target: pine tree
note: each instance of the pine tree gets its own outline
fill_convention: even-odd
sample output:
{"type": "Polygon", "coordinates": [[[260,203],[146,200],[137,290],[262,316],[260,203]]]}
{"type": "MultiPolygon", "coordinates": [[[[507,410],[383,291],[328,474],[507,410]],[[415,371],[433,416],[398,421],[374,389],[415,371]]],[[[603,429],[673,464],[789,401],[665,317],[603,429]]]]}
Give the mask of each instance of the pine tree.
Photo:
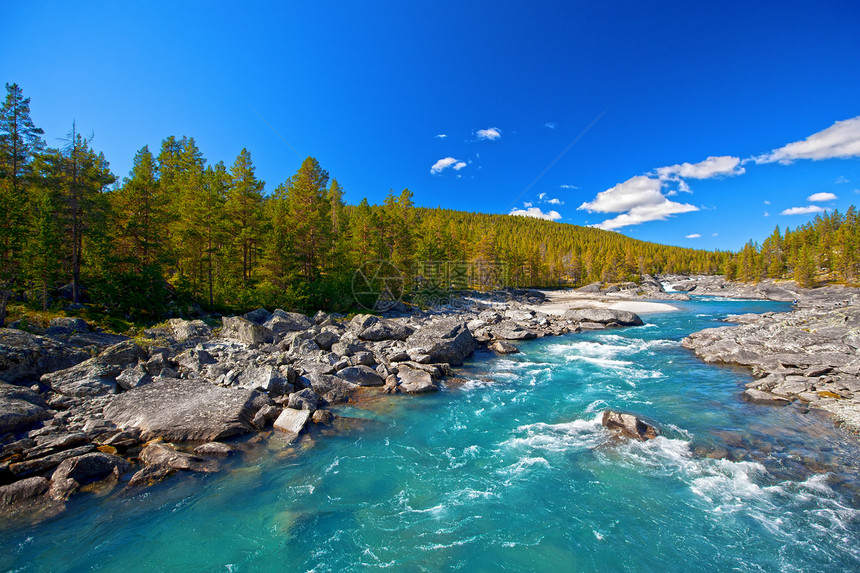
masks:
{"type": "Polygon", "coordinates": [[[322,169],[316,159],[308,157],[302,164],[299,170],[291,179],[287,194],[288,219],[292,229],[294,253],[299,265],[300,270],[306,281],[311,282],[318,278],[325,265],[324,259],[330,248],[331,242],[331,206],[327,196],[328,173],[322,169]]]}
{"type": "Polygon", "coordinates": [[[247,284],[251,279],[259,254],[259,243],[261,235],[263,192],[264,183],[256,178],[250,152],[243,148],[230,170],[230,184],[225,209],[232,225],[231,234],[237,249],[241,254],[242,281],[247,284]]]}
{"type": "Polygon", "coordinates": [[[22,273],[22,259],[28,231],[27,224],[28,213],[27,196],[33,158],[45,147],[40,137],[44,131],[35,127],[30,116],[29,98],[24,98],[21,88],[16,84],[6,83],[7,95],[0,109],[0,328],[5,324],[6,309],[11,291],[20,281],[22,273]]]}

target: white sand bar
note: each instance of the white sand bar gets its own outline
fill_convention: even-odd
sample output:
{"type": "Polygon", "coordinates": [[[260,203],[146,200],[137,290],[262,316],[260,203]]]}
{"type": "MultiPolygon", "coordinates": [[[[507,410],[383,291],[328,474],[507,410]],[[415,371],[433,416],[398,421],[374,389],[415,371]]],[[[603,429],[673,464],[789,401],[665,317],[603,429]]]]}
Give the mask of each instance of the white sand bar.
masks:
{"type": "Polygon", "coordinates": [[[633,299],[622,296],[614,296],[610,294],[603,294],[581,293],[570,290],[565,291],[542,291],[546,296],[546,302],[540,305],[532,305],[528,308],[548,314],[560,315],[568,310],[586,308],[607,308],[630,311],[638,314],[659,313],[680,310],[671,304],[633,299]]]}

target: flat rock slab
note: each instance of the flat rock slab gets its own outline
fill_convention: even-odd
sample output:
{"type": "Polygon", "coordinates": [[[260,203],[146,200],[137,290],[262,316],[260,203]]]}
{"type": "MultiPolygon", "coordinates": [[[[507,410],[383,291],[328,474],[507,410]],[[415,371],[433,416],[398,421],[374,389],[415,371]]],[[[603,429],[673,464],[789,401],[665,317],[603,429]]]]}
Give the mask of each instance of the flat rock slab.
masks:
{"type": "Polygon", "coordinates": [[[224,388],[199,380],[162,379],[148,385],[136,388],[114,398],[104,411],[105,418],[124,430],[132,428],[140,429],[142,441],[160,437],[172,442],[203,441],[219,440],[251,431],[250,421],[259,408],[270,403],[269,398],[255,390],[224,388]]]}
{"type": "Polygon", "coordinates": [[[310,410],[298,410],[290,408],[285,408],[274,423],[273,427],[277,430],[284,432],[292,439],[297,439],[305,427],[312,414],[310,410]]]}
{"type": "Polygon", "coordinates": [[[17,431],[26,428],[36,422],[51,417],[46,409],[47,405],[39,395],[29,389],[5,383],[0,380],[0,434],[17,431]]]}
{"type": "Polygon", "coordinates": [[[641,318],[634,313],[629,311],[605,308],[587,308],[583,309],[568,310],[562,315],[564,319],[571,320],[577,322],[586,322],[602,324],[617,324],[623,326],[636,326],[644,324],[641,318]]]}
{"type": "Polygon", "coordinates": [[[0,328],[0,377],[8,382],[20,382],[37,379],[44,374],[69,367],[79,363],[89,358],[89,354],[79,349],[71,347],[50,338],[35,335],[19,330],[14,329],[0,328]]]}

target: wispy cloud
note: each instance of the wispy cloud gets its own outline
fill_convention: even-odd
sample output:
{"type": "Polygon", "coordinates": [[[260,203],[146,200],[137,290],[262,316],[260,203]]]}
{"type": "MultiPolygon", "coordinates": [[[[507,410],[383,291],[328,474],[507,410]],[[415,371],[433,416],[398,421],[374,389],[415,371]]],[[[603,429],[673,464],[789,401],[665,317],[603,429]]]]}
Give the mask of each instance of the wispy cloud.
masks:
{"type": "Polygon", "coordinates": [[[816,213],[825,211],[825,209],[819,206],[813,205],[798,207],[794,207],[783,210],[780,214],[783,215],[795,215],[816,213]]]}
{"type": "Polygon", "coordinates": [[[547,199],[547,203],[557,205],[563,205],[564,203],[560,200],[557,198],[552,198],[548,200],[547,199]]]}
{"type": "Polygon", "coordinates": [[[476,134],[479,139],[494,140],[501,138],[501,131],[496,127],[489,127],[491,128],[477,130],[476,134]]]}
{"type": "Polygon", "coordinates": [[[552,130],[556,129],[557,125],[555,122],[547,122],[544,124],[544,128],[545,127],[552,130]]]}
{"type": "Polygon", "coordinates": [[[807,201],[812,202],[819,202],[832,201],[838,198],[835,194],[828,192],[820,192],[811,195],[807,197],[807,201]]]}
{"type": "Polygon", "coordinates": [[[687,162],[670,166],[662,167],[655,170],[658,177],[667,180],[673,180],[678,178],[701,179],[707,179],[724,176],[735,176],[745,173],[745,168],[740,166],[741,158],[730,156],[712,156],[700,162],[692,164],[687,162]]]}
{"type": "Polygon", "coordinates": [[[430,174],[439,174],[448,167],[453,167],[454,170],[458,171],[466,166],[466,163],[458,160],[452,157],[447,157],[437,161],[430,169],[430,174]]]}
{"type": "Polygon", "coordinates": [[[844,176],[840,176],[835,179],[834,183],[836,184],[840,184],[849,183],[850,181],[851,180],[844,176]]]}
{"type": "Polygon", "coordinates": [[[517,209],[515,208],[511,210],[510,215],[524,216],[549,220],[556,220],[561,219],[561,215],[556,210],[551,210],[547,212],[543,212],[540,208],[528,206],[526,209],[517,209]]]}
{"type": "Polygon", "coordinates": [[[435,135],[435,138],[439,139],[443,139],[448,137],[448,135],[443,133],[435,135]]]}
{"type": "Polygon", "coordinates": [[[696,239],[701,238],[701,235],[697,233],[692,233],[694,234],[689,234],[685,236],[685,238],[690,239],[696,239]]]}
{"type": "Polygon", "coordinates": [[[577,189],[580,187],[573,185],[565,184],[561,184],[559,187],[563,189],[577,189]]]}
{"type": "Polygon", "coordinates": [[[770,215],[771,214],[767,211],[764,211],[763,216],[765,217],[769,217],[770,215]]]}
{"type": "Polygon", "coordinates": [[[764,199],[763,204],[768,205],[772,204],[771,203],[769,200],[765,200],[764,199]]]}
{"type": "Polygon", "coordinates": [[[821,131],[811,135],[804,140],[791,143],[768,153],[753,158],[756,163],[775,163],[788,164],[799,159],[807,159],[818,160],[832,158],[839,158],[860,157],[860,116],[854,118],[838,121],[831,126],[821,131]]]}

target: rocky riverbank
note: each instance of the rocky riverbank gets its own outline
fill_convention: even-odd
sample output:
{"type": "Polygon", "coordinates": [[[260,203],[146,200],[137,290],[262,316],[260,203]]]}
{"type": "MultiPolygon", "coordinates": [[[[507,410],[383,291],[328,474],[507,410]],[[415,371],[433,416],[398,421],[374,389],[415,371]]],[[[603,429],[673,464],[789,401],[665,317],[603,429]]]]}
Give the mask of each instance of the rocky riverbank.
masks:
{"type": "Polygon", "coordinates": [[[223,459],[243,444],[231,438],[273,429],[286,441],[298,441],[304,433],[338,427],[339,421],[329,407],[382,394],[419,394],[436,391],[456,374],[453,369],[482,345],[500,354],[518,351],[511,342],[583,330],[641,324],[641,318],[625,309],[585,308],[550,315],[533,309],[545,302],[545,295],[536,291],[505,291],[488,294],[475,293],[458,298],[455,305],[424,312],[384,316],[358,315],[350,320],[321,312],[312,318],[297,313],[259,309],[240,317],[224,317],[216,330],[202,320],[173,319],[133,340],[93,331],[81,319],[56,319],[41,333],[0,328],[0,506],[18,511],[59,511],[71,495],[82,490],[144,487],[179,471],[217,472],[223,459]]]}
{"type": "Polygon", "coordinates": [[[727,321],[738,325],[703,330],[692,334],[681,343],[707,362],[742,365],[751,369],[756,379],[748,384],[742,396],[751,402],[779,406],[798,401],[830,412],[836,422],[855,432],[860,432],[860,290],[839,286],[831,286],[814,289],[802,289],[792,282],[765,281],[757,285],[750,285],[726,282],[722,277],[668,277],[665,282],[674,283],[674,288],[695,294],[788,301],[797,301],[794,310],[783,313],[748,314],[728,317],[727,321]]]}

